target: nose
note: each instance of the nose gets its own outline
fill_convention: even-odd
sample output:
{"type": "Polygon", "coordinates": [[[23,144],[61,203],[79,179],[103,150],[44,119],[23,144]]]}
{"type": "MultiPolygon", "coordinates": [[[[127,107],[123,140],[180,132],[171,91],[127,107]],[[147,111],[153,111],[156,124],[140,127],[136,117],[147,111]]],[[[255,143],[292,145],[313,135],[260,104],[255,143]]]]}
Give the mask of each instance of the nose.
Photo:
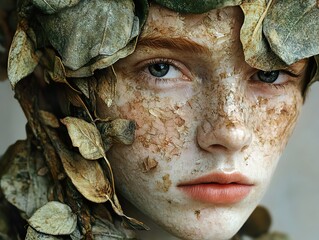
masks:
{"type": "Polygon", "coordinates": [[[214,123],[207,119],[197,128],[197,141],[199,146],[206,151],[213,153],[220,152],[233,152],[242,151],[246,149],[250,144],[252,140],[252,136],[251,132],[242,122],[226,120],[224,118],[224,121],[220,119],[217,121],[220,123],[214,123]]]}
{"type": "Polygon", "coordinates": [[[197,132],[197,141],[199,146],[206,151],[211,152],[233,152],[242,151],[249,147],[252,141],[252,131],[249,126],[249,116],[251,112],[250,108],[248,106],[249,101],[245,94],[245,89],[240,86],[235,78],[228,78],[218,83],[213,94],[203,94],[207,96],[205,100],[207,108],[202,121],[198,127],[197,132]]]}

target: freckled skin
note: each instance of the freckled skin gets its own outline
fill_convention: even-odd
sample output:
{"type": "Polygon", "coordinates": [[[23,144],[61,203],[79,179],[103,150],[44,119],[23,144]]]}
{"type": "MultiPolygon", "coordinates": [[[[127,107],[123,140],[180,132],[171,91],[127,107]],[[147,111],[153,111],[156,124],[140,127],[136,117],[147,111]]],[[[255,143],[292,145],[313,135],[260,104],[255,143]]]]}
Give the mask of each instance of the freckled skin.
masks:
{"type": "MultiPolygon", "coordinates": [[[[150,36],[181,37],[189,39],[205,47],[208,51],[200,55],[191,53],[162,51],[157,49],[138,47],[135,53],[117,63],[114,67],[117,74],[116,96],[111,107],[106,107],[107,99],[103,98],[106,85],[100,82],[97,88],[97,94],[100,98],[97,108],[99,115],[133,119],[137,122],[136,139],[131,146],[114,145],[108,153],[120,193],[154,221],[172,234],[183,239],[229,239],[236,233],[259,202],[267,187],[280,156],[293,129],[302,105],[301,84],[304,73],[297,79],[293,79],[282,87],[275,87],[251,79],[257,70],[253,69],[245,63],[239,37],[239,30],[242,23],[242,14],[239,8],[226,8],[199,15],[181,15],[153,5],[150,9],[150,15],[142,34],[141,38],[150,36]],[[178,184],[216,171],[229,173],[238,172],[248,177],[254,184],[252,191],[245,199],[235,204],[217,205],[199,202],[191,199],[178,189],[178,184]],[[135,66],[141,62],[155,57],[164,58],[172,58],[186,66],[190,73],[189,81],[181,80],[170,88],[158,89],[155,84],[145,80],[145,70],[135,66]],[[156,167],[150,171],[146,171],[143,162],[148,158],[157,161],[156,167]]],[[[303,70],[305,63],[298,67],[303,70]]]]}

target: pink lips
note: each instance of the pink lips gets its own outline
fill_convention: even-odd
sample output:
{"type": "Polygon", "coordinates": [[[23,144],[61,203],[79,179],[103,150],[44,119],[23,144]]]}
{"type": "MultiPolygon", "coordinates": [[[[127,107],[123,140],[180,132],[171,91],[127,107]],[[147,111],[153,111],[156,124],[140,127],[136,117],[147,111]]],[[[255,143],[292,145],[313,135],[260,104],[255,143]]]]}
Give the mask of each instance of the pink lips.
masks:
{"type": "Polygon", "coordinates": [[[215,173],[213,174],[207,175],[188,182],[182,183],[177,186],[190,197],[194,200],[207,203],[222,204],[231,204],[239,202],[245,198],[249,193],[253,186],[246,177],[238,173],[231,174],[219,173],[215,173]]]}

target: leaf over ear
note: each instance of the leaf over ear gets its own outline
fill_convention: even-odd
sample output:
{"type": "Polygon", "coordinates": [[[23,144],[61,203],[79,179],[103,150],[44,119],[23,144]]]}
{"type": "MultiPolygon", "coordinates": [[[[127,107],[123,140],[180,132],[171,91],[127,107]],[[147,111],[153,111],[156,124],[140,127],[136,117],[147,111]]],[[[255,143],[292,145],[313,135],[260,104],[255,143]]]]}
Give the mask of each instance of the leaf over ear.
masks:
{"type": "Polygon", "coordinates": [[[13,87],[22,79],[34,71],[35,68],[38,64],[41,53],[35,50],[34,45],[32,41],[28,36],[25,31],[18,26],[17,30],[14,36],[12,44],[9,52],[8,63],[8,77],[13,87]]]}
{"type": "Polygon", "coordinates": [[[283,61],[289,65],[299,60],[319,54],[319,26],[318,22],[319,16],[319,10],[316,0],[301,1],[291,0],[276,0],[275,4],[272,5],[264,21],[264,33],[272,49],[283,61]]]}
{"type": "Polygon", "coordinates": [[[77,221],[76,215],[74,214],[69,206],[59,202],[53,201],[49,202],[37,210],[28,221],[33,228],[39,232],[52,235],[65,235],[70,234],[74,231],[76,227],[77,221]]]}
{"type": "Polygon", "coordinates": [[[242,43],[246,62],[251,66],[262,70],[266,71],[284,68],[286,65],[277,55],[272,52],[262,32],[262,22],[267,11],[267,5],[266,0],[257,0],[253,1],[245,1],[239,6],[242,8],[245,17],[243,25],[240,32],[240,39],[242,43]]]}
{"type": "Polygon", "coordinates": [[[61,158],[64,169],[74,185],[83,196],[92,202],[101,203],[108,201],[112,196],[113,193],[111,185],[109,181],[106,177],[101,167],[97,161],[89,161],[85,159],[80,155],[76,153],[71,153],[65,149],[61,149],[59,153],[61,158]]]}
{"type": "Polygon", "coordinates": [[[84,158],[91,160],[95,160],[101,158],[105,156],[104,152],[103,143],[99,132],[96,126],[81,119],[70,117],[65,118],[60,121],[67,127],[70,138],[74,147],[78,147],[81,154],[84,158]]]}

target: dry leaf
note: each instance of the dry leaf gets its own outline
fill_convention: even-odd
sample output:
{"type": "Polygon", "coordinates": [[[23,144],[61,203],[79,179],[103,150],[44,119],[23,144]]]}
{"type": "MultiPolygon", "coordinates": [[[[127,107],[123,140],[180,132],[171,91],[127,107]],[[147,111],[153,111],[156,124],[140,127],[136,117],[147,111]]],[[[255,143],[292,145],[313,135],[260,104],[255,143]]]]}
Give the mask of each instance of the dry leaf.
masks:
{"type": "Polygon", "coordinates": [[[105,156],[102,139],[99,132],[96,127],[96,126],[81,119],[70,117],[65,118],[60,121],[67,127],[70,138],[74,147],[78,147],[81,154],[84,158],[91,160],[95,160],[101,158],[105,156]]]}
{"type": "Polygon", "coordinates": [[[62,57],[63,63],[71,69],[75,70],[80,68],[99,56],[110,56],[122,49],[134,38],[139,34],[139,27],[138,18],[134,16],[134,4],[133,0],[122,1],[114,0],[96,0],[94,1],[81,1],[71,8],[67,8],[55,14],[49,15],[39,15],[39,21],[43,28],[49,41],[62,57]]]}
{"type": "Polygon", "coordinates": [[[3,194],[8,201],[15,206],[28,217],[32,215],[36,209],[47,203],[47,194],[49,187],[49,181],[46,177],[38,176],[38,169],[44,166],[42,157],[35,154],[31,157],[27,148],[25,141],[18,141],[17,143],[10,147],[10,150],[16,153],[13,159],[4,155],[3,161],[11,162],[12,163],[8,169],[4,172],[1,178],[0,184],[3,194]]]}
{"type": "Polygon", "coordinates": [[[241,4],[242,0],[155,0],[158,4],[162,5],[175,11],[185,13],[202,13],[207,12],[212,9],[220,8],[228,6],[235,6],[241,4]]]}
{"type": "Polygon", "coordinates": [[[75,230],[77,222],[77,218],[68,205],[55,201],[51,201],[46,204],[37,210],[33,215],[28,221],[28,222],[32,228],[41,233],[53,235],[64,235],[71,234],[75,230]]]}
{"type": "Polygon", "coordinates": [[[83,196],[89,200],[93,202],[100,203],[108,201],[112,196],[112,189],[111,185],[109,181],[104,174],[101,167],[97,161],[89,161],[85,159],[80,155],[76,153],[71,153],[64,149],[60,150],[59,154],[61,158],[64,169],[74,185],[83,196]]]}
{"type": "Polygon", "coordinates": [[[245,57],[245,61],[252,67],[266,71],[274,70],[279,69],[286,67],[286,65],[270,48],[268,43],[263,35],[262,28],[262,24],[264,17],[267,13],[269,5],[268,6],[266,0],[256,0],[254,1],[244,1],[240,6],[244,13],[245,17],[243,25],[240,32],[240,39],[242,43],[245,57]]]}
{"type": "Polygon", "coordinates": [[[75,5],[79,2],[81,1],[79,0],[58,0],[60,1],[54,0],[32,0],[33,4],[39,8],[42,12],[48,14],[52,14],[57,12],[65,8],[74,6],[75,5]]]}
{"type": "Polygon", "coordinates": [[[264,33],[269,43],[271,48],[283,61],[289,65],[303,59],[319,54],[319,26],[318,22],[319,16],[319,11],[316,0],[301,1],[291,0],[277,0],[270,9],[264,21],[264,33]]]}
{"type": "Polygon", "coordinates": [[[23,29],[19,25],[15,34],[10,48],[8,60],[8,77],[13,87],[22,79],[32,73],[37,65],[41,56],[40,52],[35,50],[34,44],[23,29]]]}
{"type": "Polygon", "coordinates": [[[38,232],[31,227],[28,227],[27,232],[25,239],[26,240],[61,240],[64,238],[60,237],[54,236],[41,233],[38,232]]]}
{"type": "Polygon", "coordinates": [[[90,98],[89,82],[87,81],[90,81],[86,78],[73,78],[72,81],[77,88],[83,93],[86,98],[90,98]]]}
{"type": "Polygon", "coordinates": [[[49,112],[43,110],[39,110],[39,115],[41,119],[41,120],[44,124],[53,128],[58,128],[59,126],[60,125],[58,120],[55,115],[49,112]]]}

